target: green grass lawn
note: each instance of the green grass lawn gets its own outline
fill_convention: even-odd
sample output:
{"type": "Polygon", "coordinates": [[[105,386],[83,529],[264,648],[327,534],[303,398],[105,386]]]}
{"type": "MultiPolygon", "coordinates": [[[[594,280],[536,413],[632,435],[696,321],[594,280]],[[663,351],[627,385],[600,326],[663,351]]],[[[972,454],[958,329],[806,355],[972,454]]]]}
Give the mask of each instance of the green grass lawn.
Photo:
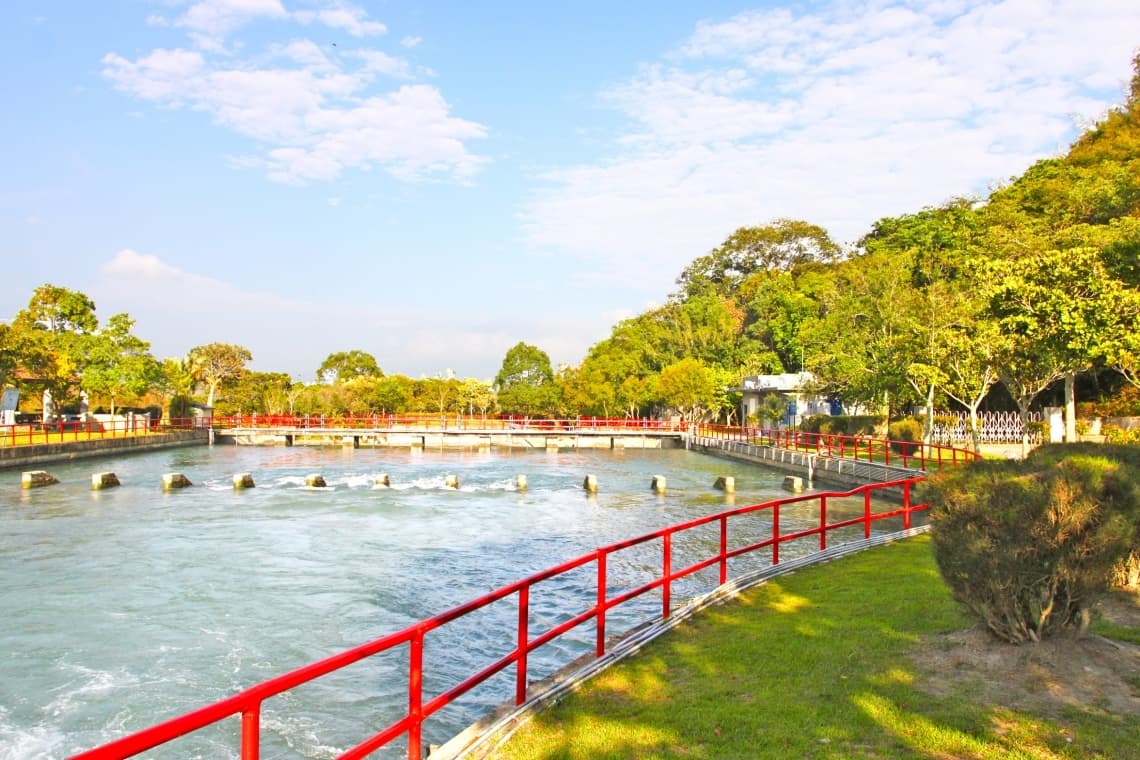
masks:
{"type": "Polygon", "coordinates": [[[970,689],[937,697],[920,687],[921,675],[913,659],[935,640],[928,637],[971,627],[939,578],[928,537],[922,536],[782,577],[744,594],[738,601],[705,611],[647,647],[635,657],[605,671],[561,703],[530,720],[494,757],[510,760],[553,760],[557,758],[965,758],[1126,758],[1140,756],[1140,722],[1090,706],[1056,715],[1033,714],[990,703],[970,689]]]}

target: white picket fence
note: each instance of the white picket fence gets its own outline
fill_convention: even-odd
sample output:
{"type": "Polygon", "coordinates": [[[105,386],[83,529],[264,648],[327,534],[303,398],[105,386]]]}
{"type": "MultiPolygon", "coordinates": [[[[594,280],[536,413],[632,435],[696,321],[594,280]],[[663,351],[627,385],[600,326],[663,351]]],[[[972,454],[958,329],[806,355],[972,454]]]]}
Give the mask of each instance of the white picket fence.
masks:
{"type": "MultiPolygon", "coordinates": [[[[978,416],[982,443],[1016,443],[1022,441],[1022,424],[1018,412],[981,412],[978,416]]],[[[936,412],[933,434],[933,442],[951,445],[965,443],[971,440],[969,416],[967,412],[936,412]]],[[[1031,421],[1039,421],[1043,419],[1042,414],[1038,412],[1031,412],[1029,416],[1031,421]]]]}

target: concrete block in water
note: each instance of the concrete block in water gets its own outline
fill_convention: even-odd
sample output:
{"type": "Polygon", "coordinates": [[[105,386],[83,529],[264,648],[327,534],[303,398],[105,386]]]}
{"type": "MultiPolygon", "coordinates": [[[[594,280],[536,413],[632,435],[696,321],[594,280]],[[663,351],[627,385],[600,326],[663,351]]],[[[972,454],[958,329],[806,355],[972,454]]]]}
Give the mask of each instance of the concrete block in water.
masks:
{"type": "Polygon", "coordinates": [[[722,490],[726,493],[735,493],[735,481],[733,476],[720,476],[715,480],[714,487],[719,490],[722,490]]]}
{"type": "Polygon", "coordinates": [[[183,473],[167,473],[162,476],[162,485],[164,490],[169,490],[182,488],[192,486],[191,482],[183,473]]]}
{"type": "Polygon", "coordinates": [[[256,487],[251,474],[247,473],[241,473],[233,475],[233,487],[236,489],[243,489],[256,487]]]}
{"type": "Polygon", "coordinates": [[[664,494],[666,490],[666,477],[658,475],[652,478],[651,485],[651,489],[658,494],[664,494]]]}
{"type": "Polygon", "coordinates": [[[21,489],[27,489],[51,485],[59,482],[59,480],[45,471],[24,471],[21,475],[21,489]]]}
{"type": "Polygon", "coordinates": [[[527,476],[523,474],[516,475],[516,489],[521,492],[522,491],[526,491],[528,487],[527,476]]]}
{"type": "Polygon", "coordinates": [[[595,475],[590,474],[585,477],[583,484],[583,488],[589,493],[596,493],[598,490],[598,483],[595,475]]]}
{"type": "Polygon", "coordinates": [[[104,472],[100,473],[93,473],[91,477],[92,490],[100,490],[112,487],[119,486],[120,482],[115,473],[111,472],[104,472]]]}
{"type": "Polygon", "coordinates": [[[785,489],[797,493],[804,491],[804,482],[802,478],[797,476],[788,475],[783,479],[782,486],[785,489]]]}
{"type": "Polygon", "coordinates": [[[306,476],[305,483],[307,487],[316,488],[323,488],[327,487],[327,483],[321,474],[311,474],[306,476]]]}
{"type": "Polygon", "coordinates": [[[381,474],[375,478],[374,483],[374,488],[385,488],[390,487],[390,478],[388,474],[381,474]]]}
{"type": "Polygon", "coordinates": [[[444,487],[451,489],[459,489],[459,480],[457,475],[452,474],[446,476],[444,482],[444,487]]]}

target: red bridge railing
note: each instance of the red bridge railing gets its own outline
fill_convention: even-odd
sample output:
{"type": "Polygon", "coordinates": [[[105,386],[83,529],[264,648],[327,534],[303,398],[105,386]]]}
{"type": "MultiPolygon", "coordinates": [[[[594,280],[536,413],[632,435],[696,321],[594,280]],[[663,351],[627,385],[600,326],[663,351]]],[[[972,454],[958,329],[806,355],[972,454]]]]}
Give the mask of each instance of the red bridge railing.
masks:
{"type": "Polygon", "coordinates": [[[980,460],[980,455],[970,450],[948,446],[867,436],[812,433],[793,430],[774,430],[703,424],[693,428],[694,435],[810,452],[823,456],[849,458],[857,460],[925,470],[932,466],[954,465],[980,460]]]}
{"type": "Polygon", "coordinates": [[[630,431],[683,432],[687,427],[685,422],[664,419],[646,418],[610,418],[588,417],[562,418],[538,418],[516,415],[468,415],[446,414],[385,415],[381,414],[332,416],[313,414],[299,415],[238,414],[214,418],[214,426],[225,428],[256,428],[394,430],[422,429],[449,430],[572,432],[605,431],[630,431]]]}
{"type": "Polygon", "coordinates": [[[22,446],[65,443],[146,435],[211,427],[210,418],[188,418],[160,420],[147,418],[144,414],[127,418],[118,418],[107,420],[90,419],[66,420],[0,425],[0,446],[22,446]]]}
{"type": "MultiPolygon", "coordinates": [[[[863,486],[844,492],[815,493],[731,509],[606,546],[528,577],[404,629],[253,686],[233,696],[76,756],[87,760],[129,757],[234,716],[241,716],[240,755],[243,760],[257,760],[260,749],[262,704],[267,700],[377,654],[402,647],[407,651],[408,711],[397,720],[366,737],[340,758],[361,758],[400,737],[406,737],[408,759],[422,758],[424,722],[437,712],[504,669],[515,669],[514,702],[521,705],[527,697],[529,654],[584,623],[595,623],[595,656],[605,655],[607,618],[614,609],[650,592],[660,592],[660,616],[667,619],[671,613],[673,584],[709,567],[718,569],[719,584],[728,581],[730,559],[766,550],[773,565],[779,564],[781,548],[795,540],[817,538],[820,551],[826,549],[833,531],[861,525],[864,538],[870,538],[874,522],[901,517],[904,529],[911,527],[912,514],[928,509],[928,505],[911,503],[912,487],[921,477],[863,486]],[[426,637],[450,623],[508,597],[517,600],[517,633],[503,643],[498,659],[437,695],[424,694],[426,637]],[[594,602],[556,626],[534,631],[529,610],[531,592],[541,584],[590,565],[595,569],[596,591],[594,602]],[[660,571],[652,581],[617,592],[610,591],[607,568],[611,557],[625,549],[657,542],[660,547],[660,571]],[[815,504],[810,527],[784,533],[780,517],[789,505],[815,504]],[[829,502],[848,497],[862,497],[862,514],[829,522],[829,502]],[[876,512],[871,496],[884,488],[902,496],[901,505],[876,512]],[[757,522],[746,518],[759,514],[767,519],[771,534],[757,542],[757,522]],[[673,567],[675,551],[704,558],[683,567],[673,567]],[[709,532],[718,534],[719,541],[710,541],[709,532]],[[743,519],[751,530],[736,527],[743,519]],[[710,525],[703,536],[694,530],[710,525]],[[712,542],[718,547],[708,554],[712,542]]],[[[364,729],[370,718],[362,714],[359,725],[364,729]]]]}

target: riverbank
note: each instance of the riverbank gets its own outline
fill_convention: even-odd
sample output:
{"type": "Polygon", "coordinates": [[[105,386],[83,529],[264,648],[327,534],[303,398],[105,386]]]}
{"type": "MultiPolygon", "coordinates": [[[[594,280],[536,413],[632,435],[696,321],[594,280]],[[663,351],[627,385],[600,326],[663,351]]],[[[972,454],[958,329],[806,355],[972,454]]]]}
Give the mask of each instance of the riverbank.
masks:
{"type": "Polygon", "coordinates": [[[26,469],[55,463],[131,453],[139,453],[188,446],[209,444],[209,428],[198,428],[192,430],[174,431],[162,433],[150,433],[118,437],[18,446],[0,447],[0,469],[26,469]]]}
{"type": "MultiPolygon", "coordinates": [[[[1018,647],[992,642],[963,615],[938,576],[928,538],[917,537],[780,577],[743,594],[737,602],[705,612],[643,648],[638,655],[601,673],[559,704],[535,717],[489,757],[510,760],[555,758],[722,757],[774,758],[823,756],[930,757],[1127,757],[1140,743],[1140,702],[1134,681],[1140,669],[1140,647],[1095,637],[1018,647]]],[[[1122,606],[1137,613],[1109,630],[1125,639],[1140,636],[1140,600],[1128,598],[1122,606]]]]}

